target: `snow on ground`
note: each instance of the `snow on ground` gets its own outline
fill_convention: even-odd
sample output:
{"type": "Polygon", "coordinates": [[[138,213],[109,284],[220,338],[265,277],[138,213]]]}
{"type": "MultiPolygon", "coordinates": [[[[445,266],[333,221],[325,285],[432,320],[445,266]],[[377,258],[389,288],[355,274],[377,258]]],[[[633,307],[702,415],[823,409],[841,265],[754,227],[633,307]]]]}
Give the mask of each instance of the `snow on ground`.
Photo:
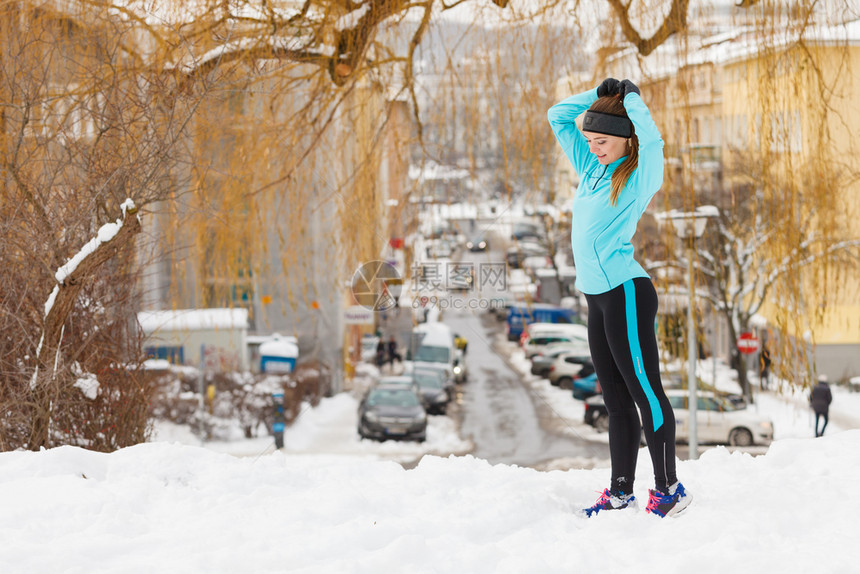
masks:
{"type": "MultiPolygon", "coordinates": [[[[857,569],[853,546],[860,494],[852,485],[860,468],[860,430],[842,430],[857,425],[860,395],[834,388],[833,423],[825,437],[815,440],[804,393],[758,393],[755,407],[775,418],[778,440],[760,457],[716,446],[703,452],[697,461],[679,461],[678,472],[695,501],[677,518],[660,520],[640,510],[605,512],[590,520],[578,517],[575,510],[591,504],[609,481],[609,468],[540,471],[509,465],[493,465],[469,455],[437,456],[433,454],[470,451],[449,417],[432,416],[425,444],[361,441],[356,434],[357,400],[351,392],[324,399],[313,409],[308,404],[285,434],[285,449],[276,452],[271,438],[204,444],[182,427],[160,423],[155,442],[104,454],[67,446],[42,452],[0,452],[0,571],[4,574],[294,572],[302,573],[435,572],[503,573],[584,571],[653,573],[796,572],[851,572],[857,569]]],[[[531,375],[525,379],[571,431],[590,440],[606,440],[582,423],[582,402],[531,375]]],[[[652,475],[649,457],[640,455],[635,493],[643,509],[652,475]]],[[[521,370],[529,364],[514,348],[510,363],[521,370]]]]}
{"type": "MultiPolygon", "coordinates": [[[[849,485],[860,470],[860,431],[853,429],[818,438],[777,440],[766,455],[755,457],[715,447],[696,461],[680,461],[679,471],[695,498],[692,506],[677,518],[661,520],[641,511],[605,512],[592,519],[579,518],[573,511],[592,502],[608,481],[608,468],[544,472],[507,465],[492,465],[470,456],[426,457],[411,471],[392,461],[346,455],[308,456],[279,451],[255,457],[236,457],[202,448],[163,442],[143,444],[106,455],[68,446],[40,452],[0,453],[0,571],[9,574],[120,572],[124,573],[269,572],[329,573],[372,572],[455,572],[488,573],[623,571],[641,573],[710,572],[856,572],[853,548],[860,493],[849,485]]],[[[641,457],[636,495],[644,501],[650,473],[648,457],[641,457]]],[[[306,446],[318,439],[307,429],[306,446]]]]}
{"type": "MultiPolygon", "coordinates": [[[[428,422],[427,439],[424,443],[389,441],[383,443],[360,439],[357,433],[358,411],[358,401],[351,393],[342,393],[330,398],[322,399],[316,409],[305,403],[296,421],[285,430],[283,452],[290,455],[342,455],[410,462],[426,454],[466,453],[472,450],[472,443],[459,438],[454,421],[447,416],[429,415],[428,422]]],[[[159,422],[156,427],[155,440],[202,446],[214,451],[242,456],[260,456],[270,454],[274,449],[273,437],[265,436],[254,439],[228,442],[208,441],[204,443],[182,426],[159,422]]]]}

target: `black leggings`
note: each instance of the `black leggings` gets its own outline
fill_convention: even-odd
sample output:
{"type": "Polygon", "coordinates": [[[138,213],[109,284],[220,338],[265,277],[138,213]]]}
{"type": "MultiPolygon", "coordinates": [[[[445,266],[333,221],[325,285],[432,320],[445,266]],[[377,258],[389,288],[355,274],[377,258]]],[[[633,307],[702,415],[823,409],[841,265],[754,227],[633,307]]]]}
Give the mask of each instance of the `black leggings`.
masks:
{"type": "Polygon", "coordinates": [[[588,303],[588,339],[593,362],[609,415],[609,438],[612,478],[610,490],[614,493],[632,494],[640,439],[640,422],[637,406],[642,416],[642,425],[654,468],[656,488],[663,492],[677,480],[675,465],[675,422],[673,410],[663,390],[659,372],[659,360],[655,327],[657,307],[657,294],[649,278],[634,278],[605,293],[586,296],[588,303]]]}

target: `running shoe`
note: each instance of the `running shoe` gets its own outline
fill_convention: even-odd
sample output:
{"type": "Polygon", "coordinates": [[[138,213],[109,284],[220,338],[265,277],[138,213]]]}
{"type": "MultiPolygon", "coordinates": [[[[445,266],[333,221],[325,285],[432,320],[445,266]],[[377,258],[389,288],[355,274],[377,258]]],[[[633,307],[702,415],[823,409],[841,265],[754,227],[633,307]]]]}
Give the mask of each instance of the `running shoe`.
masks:
{"type": "Polygon", "coordinates": [[[646,511],[661,517],[674,516],[681,512],[689,505],[692,500],[692,496],[686,492],[684,487],[680,482],[676,482],[667,489],[669,493],[664,493],[657,490],[649,490],[649,501],[646,507],[646,511]]]}
{"type": "Polygon", "coordinates": [[[605,489],[597,501],[592,507],[581,510],[586,517],[592,517],[602,510],[616,510],[630,508],[634,509],[637,508],[636,500],[633,494],[612,494],[609,489],[605,489]]]}

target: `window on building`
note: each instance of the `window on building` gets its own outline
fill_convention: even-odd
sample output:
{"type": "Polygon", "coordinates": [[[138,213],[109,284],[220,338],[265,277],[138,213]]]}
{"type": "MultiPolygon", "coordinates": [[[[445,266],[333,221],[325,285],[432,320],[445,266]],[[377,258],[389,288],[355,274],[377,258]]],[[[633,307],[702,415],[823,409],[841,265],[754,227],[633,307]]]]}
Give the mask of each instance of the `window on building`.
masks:
{"type": "Polygon", "coordinates": [[[145,356],[149,359],[161,359],[166,360],[173,364],[184,364],[184,350],[182,346],[150,346],[144,348],[145,356]]]}

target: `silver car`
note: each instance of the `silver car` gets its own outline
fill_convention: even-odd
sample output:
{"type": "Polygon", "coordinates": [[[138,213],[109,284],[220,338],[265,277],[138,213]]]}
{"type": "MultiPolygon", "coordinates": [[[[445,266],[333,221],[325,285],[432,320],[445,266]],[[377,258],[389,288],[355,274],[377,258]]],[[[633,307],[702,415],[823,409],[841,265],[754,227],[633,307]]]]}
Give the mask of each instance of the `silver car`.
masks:
{"type": "MultiPolygon", "coordinates": [[[[771,419],[746,408],[739,407],[726,397],[719,396],[712,392],[698,391],[696,418],[698,442],[705,443],[727,444],[735,446],[768,445],[773,441],[774,427],[771,419]]],[[[674,411],[676,422],[676,439],[683,442],[689,440],[689,425],[688,392],[684,390],[667,390],[666,394],[674,411]]]]}

